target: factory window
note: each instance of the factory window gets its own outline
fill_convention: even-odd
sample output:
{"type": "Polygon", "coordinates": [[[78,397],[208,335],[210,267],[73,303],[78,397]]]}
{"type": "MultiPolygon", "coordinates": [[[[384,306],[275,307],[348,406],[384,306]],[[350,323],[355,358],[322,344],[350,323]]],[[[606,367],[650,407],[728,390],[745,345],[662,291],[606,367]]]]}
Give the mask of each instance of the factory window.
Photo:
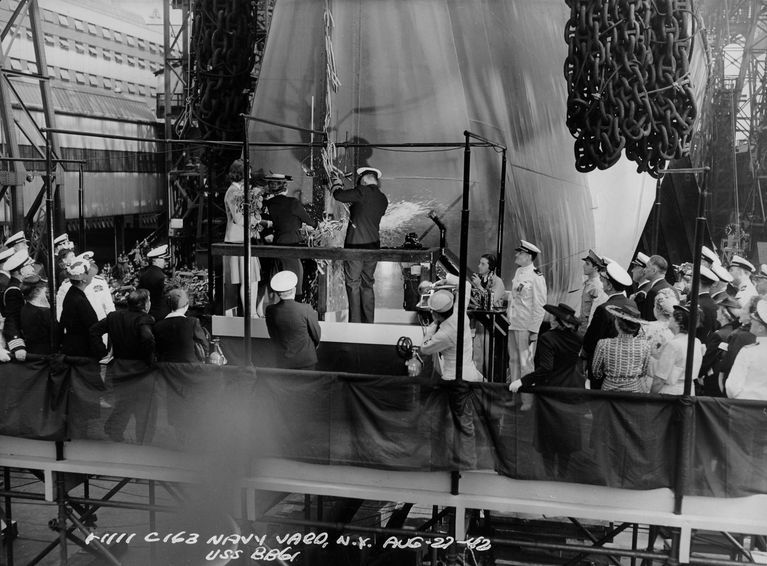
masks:
{"type": "Polygon", "coordinates": [[[97,76],[93,75],[88,75],[88,79],[91,86],[96,87],[100,86],[99,85],[99,81],[97,76]]]}
{"type": "Polygon", "coordinates": [[[105,39],[112,39],[112,32],[107,28],[102,28],[102,34],[105,39]]]}
{"type": "Polygon", "coordinates": [[[93,24],[91,23],[89,23],[87,24],[88,28],[88,33],[92,34],[93,35],[98,35],[98,31],[97,27],[93,24]]]}
{"type": "Polygon", "coordinates": [[[117,42],[122,43],[122,35],[120,32],[116,31],[113,32],[114,38],[114,40],[117,42]]]}
{"type": "Polygon", "coordinates": [[[102,49],[102,55],[105,60],[111,61],[112,59],[112,52],[106,49],[102,49]]]}
{"type": "Polygon", "coordinates": [[[69,70],[63,68],[59,70],[59,75],[62,80],[66,81],[70,81],[71,79],[70,75],[69,70]]]}
{"type": "Polygon", "coordinates": [[[51,23],[55,23],[56,22],[56,18],[54,13],[50,11],[46,10],[43,10],[43,14],[44,20],[51,23]]]}
{"type": "Polygon", "coordinates": [[[141,96],[146,96],[147,94],[147,90],[146,86],[142,85],[139,85],[138,87],[138,91],[141,96]]]}
{"type": "Polygon", "coordinates": [[[136,66],[136,62],[134,57],[128,55],[127,57],[126,55],[126,61],[129,66],[136,66]]]}
{"type": "Polygon", "coordinates": [[[75,49],[77,53],[85,53],[86,49],[86,45],[81,42],[79,42],[75,41],[75,49]]]}
{"type": "Polygon", "coordinates": [[[138,58],[137,61],[138,67],[145,70],[147,65],[145,60],[140,58],[138,58]]]}
{"type": "Polygon", "coordinates": [[[68,27],[70,25],[66,16],[62,14],[57,14],[59,24],[62,26],[68,27]]]}
{"type": "Polygon", "coordinates": [[[84,73],[77,71],[75,73],[75,78],[77,83],[80,84],[85,84],[86,82],[86,77],[84,73]]]}
{"type": "Polygon", "coordinates": [[[26,29],[26,35],[28,40],[31,41],[33,40],[33,35],[31,29],[26,29]]]}
{"type": "Polygon", "coordinates": [[[74,19],[74,25],[76,30],[79,31],[84,32],[85,30],[83,22],[80,20],[74,19]]]}
{"type": "Polygon", "coordinates": [[[141,38],[137,38],[137,42],[139,49],[144,50],[146,50],[146,44],[145,40],[141,38]]]}
{"type": "Polygon", "coordinates": [[[22,71],[23,69],[22,61],[19,59],[12,58],[10,59],[11,63],[11,68],[18,71],[22,71]]]}
{"type": "Polygon", "coordinates": [[[158,50],[159,46],[152,42],[149,42],[149,49],[151,53],[157,53],[159,49],[158,50]]]}
{"type": "Polygon", "coordinates": [[[56,76],[56,71],[55,67],[49,65],[47,68],[47,76],[50,78],[52,78],[56,76]]]}
{"type": "Polygon", "coordinates": [[[117,92],[121,92],[122,90],[122,82],[119,80],[115,79],[113,85],[114,83],[114,91],[117,92]]]}
{"type": "Polygon", "coordinates": [[[48,34],[44,34],[44,41],[46,45],[48,45],[53,46],[55,43],[54,38],[52,35],[48,34]]]}
{"type": "Polygon", "coordinates": [[[65,50],[69,50],[70,48],[70,44],[68,39],[64,38],[59,38],[59,44],[61,48],[65,50]]]}
{"type": "Polygon", "coordinates": [[[98,55],[98,51],[96,47],[95,46],[89,45],[88,47],[88,51],[90,56],[97,57],[98,55]]]}
{"type": "Polygon", "coordinates": [[[123,62],[123,55],[120,53],[115,52],[114,57],[115,62],[118,63],[122,64],[123,62]]]}
{"type": "Polygon", "coordinates": [[[126,85],[129,93],[132,94],[136,94],[137,91],[136,86],[135,84],[128,82],[126,85]]]}
{"type": "Polygon", "coordinates": [[[126,42],[129,46],[134,47],[136,46],[135,38],[133,36],[125,34],[127,35],[125,36],[126,42]]]}
{"type": "Polygon", "coordinates": [[[150,86],[149,88],[150,96],[155,97],[157,93],[157,91],[156,87],[154,87],[150,86]]]}
{"type": "Polygon", "coordinates": [[[27,72],[37,74],[38,72],[38,68],[36,63],[34,62],[27,62],[27,72]]]}

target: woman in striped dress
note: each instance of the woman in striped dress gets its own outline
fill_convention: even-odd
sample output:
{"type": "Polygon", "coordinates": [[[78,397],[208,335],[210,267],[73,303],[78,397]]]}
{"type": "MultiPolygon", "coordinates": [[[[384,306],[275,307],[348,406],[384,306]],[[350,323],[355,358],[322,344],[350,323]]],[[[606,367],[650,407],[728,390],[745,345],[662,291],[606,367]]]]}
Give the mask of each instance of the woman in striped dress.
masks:
{"type": "Polygon", "coordinates": [[[614,390],[632,392],[644,392],[643,379],[647,373],[651,350],[649,342],[638,336],[641,325],[645,323],[639,316],[639,311],[631,305],[618,306],[607,306],[608,312],[614,316],[618,337],[599,340],[596,347],[592,363],[592,374],[598,378],[603,378],[602,390],[614,390]]]}

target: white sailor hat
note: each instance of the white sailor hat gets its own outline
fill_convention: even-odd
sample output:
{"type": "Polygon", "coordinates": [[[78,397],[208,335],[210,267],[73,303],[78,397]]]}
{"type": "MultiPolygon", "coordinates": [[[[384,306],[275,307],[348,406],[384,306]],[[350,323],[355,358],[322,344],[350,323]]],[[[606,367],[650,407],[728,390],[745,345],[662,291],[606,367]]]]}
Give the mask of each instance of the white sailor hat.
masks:
{"type": "Polygon", "coordinates": [[[428,300],[428,306],[432,311],[440,313],[446,312],[452,308],[454,303],[454,296],[452,292],[445,290],[440,290],[433,293],[428,300]]]}
{"type": "Polygon", "coordinates": [[[375,175],[378,180],[382,177],[382,173],[379,169],[371,167],[363,166],[364,167],[359,167],[356,171],[358,178],[366,174],[371,173],[375,175]]]}
{"type": "Polygon", "coordinates": [[[68,233],[64,233],[54,238],[53,242],[54,246],[63,245],[69,242],[68,233]]]}
{"type": "Polygon", "coordinates": [[[298,280],[297,276],[293,271],[284,270],[274,275],[270,281],[271,288],[276,292],[284,292],[289,291],[297,286],[298,280]]]}
{"type": "Polygon", "coordinates": [[[700,269],[700,274],[702,278],[712,283],[719,281],[719,278],[713,270],[701,264],[700,269]]]}
{"type": "Polygon", "coordinates": [[[169,253],[168,244],[163,245],[159,246],[152,249],[147,253],[147,258],[150,259],[165,258],[169,257],[169,253]]]}
{"type": "Polygon", "coordinates": [[[9,272],[19,269],[28,263],[32,261],[27,250],[19,250],[12,255],[3,265],[3,270],[9,272]]]}
{"type": "Polygon", "coordinates": [[[646,267],[650,259],[651,258],[642,252],[638,252],[636,258],[630,264],[642,267],[646,267]]]}
{"type": "Polygon", "coordinates": [[[21,231],[12,235],[4,242],[4,246],[8,247],[12,247],[17,244],[23,241],[27,241],[23,231],[21,231]]]}
{"type": "Polygon", "coordinates": [[[524,240],[520,240],[520,245],[514,250],[517,251],[526,252],[532,254],[540,254],[541,250],[533,244],[524,240]]]}
{"type": "Polygon", "coordinates": [[[759,269],[756,273],[752,274],[752,277],[759,279],[767,279],[767,264],[761,264],[759,269]]]}
{"type": "Polygon", "coordinates": [[[8,248],[1,251],[0,252],[0,262],[4,262],[10,258],[15,253],[16,253],[14,249],[12,248],[8,248]]]}
{"type": "Polygon", "coordinates": [[[279,173],[270,173],[264,177],[265,180],[270,181],[284,181],[286,182],[294,180],[292,176],[279,173]]]}
{"type": "Polygon", "coordinates": [[[633,280],[629,273],[616,262],[611,260],[607,265],[605,271],[608,278],[612,281],[624,287],[628,287],[632,284],[633,280]]]}
{"type": "Polygon", "coordinates": [[[730,266],[736,266],[751,272],[755,271],[755,266],[750,262],[744,258],[737,255],[733,255],[730,261],[730,266]]]}
{"type": "Polygon", "coordinates": [[[729,273],[722,265],[721,263],[717,262],[713,263],[710,269],[713,271],[720,280],[726,283],[730,283],[733,281],[733,277],[729,273]]]}
{"type": "Polygon", "coordinates": [[[72,281],[81,281],[86,278],[91,267],[90,261],[83,259],[78,259],[67,265],[67,274],[72,281]]]}
{"type": "Polygon", "coordinates": [[[701,253],[702,258],[714,264],[721,263],[720,259],[716,253],[712,250],[706,246],[702,246],[701,253]]]}
{"type": "Polygon", "coordinates": [[[91,251],[85,251],[75,257],[74,261],[80,260],[89,261],[93,260],[95,254],[91,251]]]}

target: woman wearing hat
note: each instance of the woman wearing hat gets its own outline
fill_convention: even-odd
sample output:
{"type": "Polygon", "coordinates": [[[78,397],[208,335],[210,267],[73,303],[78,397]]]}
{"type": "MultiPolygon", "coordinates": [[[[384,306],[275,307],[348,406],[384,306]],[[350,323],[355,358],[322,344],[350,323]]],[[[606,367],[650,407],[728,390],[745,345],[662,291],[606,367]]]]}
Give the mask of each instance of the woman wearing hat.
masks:
{"type": "MultiPolygon", "coordinates": [[[[662,349],[657,363],[653,364],[650,374],[652,378],[651,392],[673,395],[682,395],[684,390],[685,374],[690,317],[689,307],[684,305],[675,305],[673,314],[668,326],[674,336],[662,349]]],[[[693,363],[692,372],[693,378],[697,378],[702,363],[703,347],[699,339],[694,337],[693,363]]]]}
{"type": "MultiPolygon", "coordinates": [[[[243,243],[246,231],[246,222],[244,218],[244,178],[245,174],[243,161],[239,159],[232,163],[229,171],[230,185],[224,198],[227,220],[225,236],[225,242],[234,243],[243,243]]],[[[261,226],[262,194],[256,187],[251,187],[250,196],[250,218],[247,224],[247,232],[249,237],[258,239],[261,226]]],[[[229,276],[224,280],[233,285],[238,285],[240,297],[244,307],[245,301],[245,289],[242,283],[244,276],[244,258],[236,256],[230,256],[229,261],[225,263],[225,273],[229,276]]],[[[258,283],[260,279],[260,265],[258,257],[251,257],[250,264],[251,310],[250,317],[258,317],[258,283]]]]}
{"type": "Polygon", "coordinates": [[[645,321],[639,318],[639,310],[630,304],[625,304],[621,306],[609,305],[605,308],[614,318],[614,323],[617,333],[616,337],[600,339],[597,343],[592,362],[591,368],[592,376],[602,382],[601,390],[613,390],[633,392],[643,392],[644,388],[642,381],[647,372],[650,358],[650,346],[647,340],[638,337],[639,330],[645,321]]]}
{"type": "MultiPolygon", "coordinates": [[[[655,297],[654,315],[656,320],[647,323],[642,325],[639,336],[647,340],[650,345],[650,361],[648,370],[651,374],[652,369],[659,359],[661,350],[674,336],[672,332],[669,328],[669,322],[672,317],[675,305],[679,304],[676,294],[673,289],[661,289],[655,297]]],[[[649,394],[652,382],[652,378],[647,375],[643,381],[644,391],[649,394]]]]}
{"type": "MultiPolygon", "coordinates": [[[[477,307],[486,303],[492,309],[502,307],[506,293],[503,281],[496,272],[497,259],[494,254],[488,253],[481,256],[478,265],[477,272],[471,277],[472,293],[472,306],[477,307]]],[[[473,340],[474,348],[474,359],[482,362],[483,372],[491,380],[493,379],[489,374],[491,367],[502,367],[503,348],[494,349],[494,357],[498,363],[490,364],[490,341],[495,339],[494,332],[488,329],[494,324],[495,316],[486,314],[474,314],[471,319],[474,336],[473,340]]]]}
{"type": "MultiPolygon", "coordinates": [[[[580,368],[579,357],[582,341],[578,333],[579,322],[575,315],[575,310],[568,305],[561,303],[557,305],[546,304],[543,309],[552,315],[551,329],[540,336],[534,358],[535,370],[522,378],[511,383],[509,389],[514,393],[521,387],[541,386],[579,388],[585,388],[585,380],[580,368]]],[[[580,410],[565,402],[554,406],[546,404],[539,406],[539,410],[536,414],[538,424],[534,441],[535,448],[541,453],[548,474],[552,477],[562,477],[566,474],[571,454],[581,449],[580,410]]]]}
{"type": "MultiPolygon", "coordinates": [[[[282,246],[298,246],[301,242],[300,229],[304,223],[316,229],[318,222],[309,216],[299,198],[287,196],[288,187],[287,182],[292,180],[292,177],[280,174],[266,175],[267,186],[264,207],[273,223],[274,231],[273,245],[282,246]]],[[[279,270],[289,270],[296,274],[297,278],[296,295],[300,299],[303,295],[303,266],[300,258],[279,258],[277,261],[279,270]]]]}
{"type": "MultiPolygon", "coordinates": [[[[430,296],[428,302],[434,321],[427,329],[424,337],[424,341],[420,351],[426,355],[433,355],[435,369],[443,380],[452,380],[456,379],[457,343],[457,317],[454,311],[454,294],[447,290],[438,290],[430,296]]],[[[462,366],[462,379],[468,381],[482,381],[483,377],[476,367],[472,359],[472,344],[469,332],[469,319],[464,315],[463,361],[462,366]]]]}

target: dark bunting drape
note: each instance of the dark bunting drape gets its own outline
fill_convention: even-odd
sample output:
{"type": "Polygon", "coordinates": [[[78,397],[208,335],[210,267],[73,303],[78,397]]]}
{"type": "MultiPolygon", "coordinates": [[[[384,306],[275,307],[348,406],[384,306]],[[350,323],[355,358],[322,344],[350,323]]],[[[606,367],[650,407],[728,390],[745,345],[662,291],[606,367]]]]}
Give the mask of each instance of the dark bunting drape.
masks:
{"type": "MultiPolygon", "coordinates": [[[[216,453],[223,467],[226,460],[247,463],[258,457],[279,457],[320,464],[339,464],[398,470],[455,470],[492,469],[511,478],[562,481],[636,489],[673,488],[680,456],[679,441],[684,400],[674,397],[565,389],[537,388],[533,406],[526,411],[503,384],[443,382],[400,377],[181,364],[160,364],[148,367],[138,362],[120,361],[104,367],[90,360],[57,357],[0,365],[0,434],[47,440],[71,438],[136,443],[205,454],[216,453]]],[[[708,398],[687,398],[692,412],[692,458],[685,493],[731,497],[767,492],[767,403],[708,398]]]]}

